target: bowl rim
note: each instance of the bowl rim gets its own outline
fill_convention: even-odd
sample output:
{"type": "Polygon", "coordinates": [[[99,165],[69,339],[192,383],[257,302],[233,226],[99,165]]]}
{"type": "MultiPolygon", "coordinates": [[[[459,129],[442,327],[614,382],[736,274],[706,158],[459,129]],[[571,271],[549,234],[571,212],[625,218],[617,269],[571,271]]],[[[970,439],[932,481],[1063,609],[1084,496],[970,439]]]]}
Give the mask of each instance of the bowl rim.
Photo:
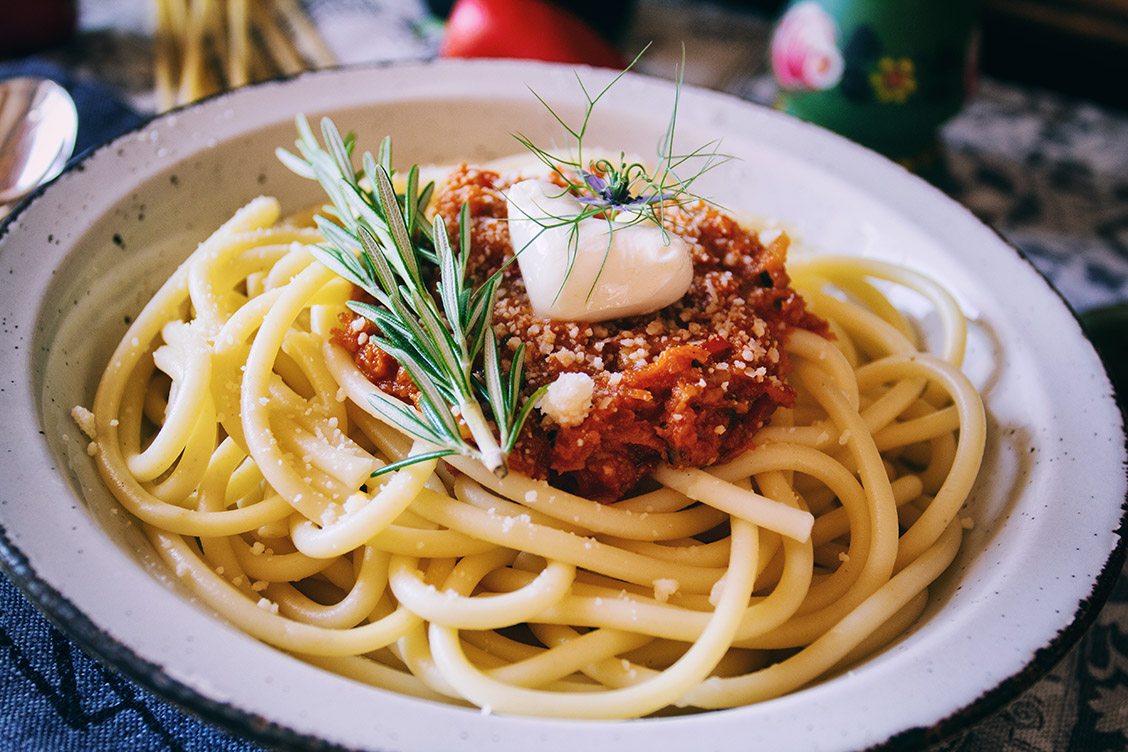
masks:
{"type": "MultiPolygon", "coordinates": [[[[363,748],[341,745],[220,700],[176,678],[96,624],[64,594],[42,578],[0,520],[0,568],[41,613],[85,651],[138,683],[150,692],[211,725],[261,743],[316,750],[359,750],[363,748]]],[[[868,748],[876,750],[909,750],[937,742],[981,720],[1021,694],[1052,669],[1081,638],[1106,602],[1128,556],[1128,493],[1121,504],[1115,546],[1094,580],[1090,593],[1080,601],[1068,625],[1034,653],[1022,670],[1006,677],[971,701],[930,725],[907,728],[868,748]]],[[[388,69],[511,66],[516,65],[584,71],[584,67],[526,61],[500,60],[446,60],[432,58],[335,66],[261,81],[169,110],[132,127],[107,142],[90,147],[67,164],[61,176],[83,171],[89,161],[133,136],[183,112],[203,109],[250,91],[307,80],[357,74],[377,74],[388,69]]],[[[1082,329],[1078,314],[1025,253],[987,222],[974,218],[1040,277],[1082,329]]],[[[824,133],[844,149],[892,165],[885,157],[823,128],[773,111],[771,117],[788,118],[799,126],[824,133]]],[[[50,184],[40,187],[20,202],[0,224],[0,242],[10,233],[21,215],[53,190],[50,184]]],[[[760,105],[726,94],[687,84],[684,89],[711,97],[719,97],[753,107],[760,105]]],[[[1128,414],[1125,403],[1117,400],[1125,448],[1128,452],[1128,414]]],[[[934,194],[968,214],[968,209],[937,189],[934,194]]],[[[631,72],[628,77],[670,83],[649,75],[631,72]]],[[[1128,480],[1128,464],[1122,469],[1128,480]]]]}

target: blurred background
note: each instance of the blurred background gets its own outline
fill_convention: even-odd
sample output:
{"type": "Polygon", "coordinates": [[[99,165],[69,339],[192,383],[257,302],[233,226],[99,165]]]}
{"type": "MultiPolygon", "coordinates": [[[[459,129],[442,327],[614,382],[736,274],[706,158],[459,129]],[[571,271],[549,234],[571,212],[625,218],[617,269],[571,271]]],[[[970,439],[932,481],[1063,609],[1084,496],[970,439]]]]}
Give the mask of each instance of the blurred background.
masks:
{"type": "MultiPolygon", "coordinates": [[[[986,76],[1044,87],[1067,94],[1122,108],[1128,104],[1128,0],[980,0],[981,49],[979,68],[986,76]]],[[[161,8],[196,5],[188,0],[129,0],[3,0],[0,4],[6,22],[0,26],[0,57],[9,59],[68,44],[74,52],[89,54],[98,50],[90,46],[105,43],[100,31],[134,32],[145,38],[155,30],[161,8]],[[75,47],[76,30],[80,39],[75,47]]],[[[630,32],[667,6],[690,5],[709,7],[767,21],[777,16],[785,0],[577,0],[573,2],[548,0],[587,22],[599,34],[621,46],[630,32]]],[[[327,5],[397,9],[400,17],[441,22],[449,16],[455,0],[405,0],[398,2],[368,0],[328,3],[323,0],[290,0],[278,6],[301,6],[315,17],[327,5]]],[[[502,12],[522,6],[522,2],[486,3],[502,12]]],[[[363,50],[354,50],[348,57],[365,57],[363,50]]],[[[204,4],[218,8],[228,3],[217,1],[204,4]]],[[[149,47],[146,42],[138,38],[138,47],[149,47]]]]}
{"type": "MultiPolygon", "coordinates": [[[[981,48],[980,67],[983,74],[1003,80],[1035,85],[1122,108],[1128,106],[1128,9],[1128,0],[981,0],[981,48]]],[[[741,0],[740,6],[771,16],[780,10],[784,0],[741,0]]]]}

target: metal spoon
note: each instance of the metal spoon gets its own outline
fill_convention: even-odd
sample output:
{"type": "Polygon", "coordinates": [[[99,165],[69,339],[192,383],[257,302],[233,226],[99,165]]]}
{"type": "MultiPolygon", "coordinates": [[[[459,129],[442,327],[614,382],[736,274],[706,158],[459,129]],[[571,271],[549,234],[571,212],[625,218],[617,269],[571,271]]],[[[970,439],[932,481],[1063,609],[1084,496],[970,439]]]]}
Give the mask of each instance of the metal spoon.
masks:
{"type": "Polygon", "coordinates": [[[0,206],[0,217],[4,217],[11,206],[39,186],[57,176],[73,152],[77,134],[78,120],[74,102],[65,89],[51,80],[27,77],[0,81],[0,206]]]}

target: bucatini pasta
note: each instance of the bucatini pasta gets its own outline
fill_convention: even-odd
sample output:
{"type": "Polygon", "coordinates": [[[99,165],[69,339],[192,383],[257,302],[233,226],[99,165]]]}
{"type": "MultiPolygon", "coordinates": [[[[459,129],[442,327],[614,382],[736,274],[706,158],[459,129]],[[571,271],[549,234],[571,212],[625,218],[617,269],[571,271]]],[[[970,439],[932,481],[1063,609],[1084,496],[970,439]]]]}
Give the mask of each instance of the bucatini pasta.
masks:
{"type": "Polygon", "coordinates": [[[401,693],[512,714],[627,719],[678,707],[710,709],[749,704],[786,693],[833,674],[902,635],[925,608],[929,586],[955,558],[965,523],[959,513],[978,472],[985,438],[984,408],[961,371],[967,323],[947,292],[916,272],[868,259],[818,256],[787,266],[794,285],[827,331],[793,328],[784,344],[797,397],[754,434],[753,448],[705,469],[659,464],[642,486],[615,504],[588,499],[513,472],[503,479],[468,457],[433,458],[372,478],[372,471],[428,449],[370,407],[373,384],[334,338],[354,289],[310,254],[321,233],[283,221],[278,201],[260,197],[241,209],[182,264],[135,320],[105,370],[93,405],[98,465],[107,486],[136,519],[177,577],[219,615],[260,640],[331,671],[401,693]],[[944,331],[938,353],[925,352],[914,325],[892,306],[882,291],[901,285],[929,300],[944,331]]]}

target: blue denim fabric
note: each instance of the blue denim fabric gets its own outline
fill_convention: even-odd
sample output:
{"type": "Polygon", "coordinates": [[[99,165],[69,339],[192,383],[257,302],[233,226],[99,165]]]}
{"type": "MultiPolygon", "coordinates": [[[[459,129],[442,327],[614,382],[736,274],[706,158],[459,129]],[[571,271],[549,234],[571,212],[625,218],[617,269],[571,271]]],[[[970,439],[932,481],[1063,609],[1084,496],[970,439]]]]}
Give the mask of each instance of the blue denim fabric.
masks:
{"type": "Polygon", "coordinates": [[[85,654],[38,612],[6,577],[0,576],[0,750],[18,750],[30,752],[158,751],[165,752],[252,752],[261,748],[249,742],[233,738],[170,705],[85,654]]]}

